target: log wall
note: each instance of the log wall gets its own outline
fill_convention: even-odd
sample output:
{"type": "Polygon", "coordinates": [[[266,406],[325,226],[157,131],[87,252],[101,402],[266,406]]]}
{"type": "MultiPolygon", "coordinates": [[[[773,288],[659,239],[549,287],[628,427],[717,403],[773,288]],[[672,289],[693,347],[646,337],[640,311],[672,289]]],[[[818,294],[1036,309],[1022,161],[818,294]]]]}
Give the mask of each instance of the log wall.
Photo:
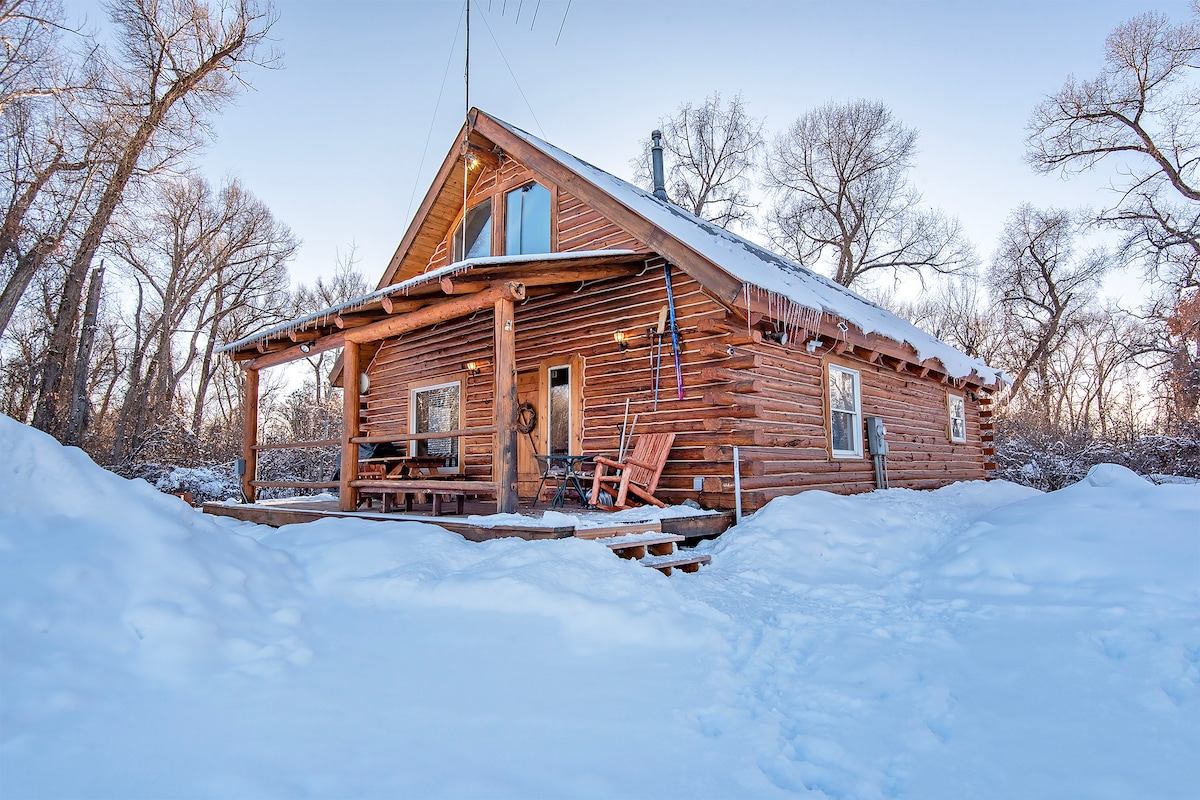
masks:
{"type": "MultiPolygon", "coordinates": [[[[924,378],[842,354],[804,352],[803,346],[782,346],[765,342],[742,326],[677,268],[673,272],[677,316],[681,328],[684,399],[679,400],[669,336],[662,341],[657,408],[654,393],[657,346],[647,330],[655,326],[666,299],[662,262],[657,260],[640,276],[608,280],[549,296],[535,297],[516,307],[517,370],[536,370],[544,361],[583,356],[583,452],[615,453],[627,399],[631,423],[637,414],[636,432],[675,431],[677,440],[659,487],[664,499],[676,502],[691,497],[710,507],[732,508],[732,444],[741,446],[743,506],[755,509],[774,497],[810,488],[850,494],[875,488],[871,457],[832,458],[828,449],[825,374],[830,361],[859,371],[862,416],[883,416],[888,429],[891,486],[929,489],[955,481],[986,478],[979,401],[930,377],[924,378]],[[966,397],[967,443],[951,443],[947,430],[946,391],[966,397]],[[612,339],[615,330],[624,330],[631,346],[620,352],[612,339]],[[698,477],[703,491],[693,489],[698,477]]],[[[471,318],[447,323],[384,343],[367,369],[372,388],[365,400],[366,434],[407,429],[410,388],[460,380],[465,388],[463,427],[491,426],[493,419],[492,312],[484,311],[471,318]],[[466,374],[463,364],[475,359],[483,370],[477,377],[466,374]]],[[[471,479],[492,480],[493,440],[482,438],[462,442],[463,473],[471,479]]]]}
{"type": "MultiPolygon", "coordinates": [[[[637,415],[636,432],[675,431],[678,437],[658,490],[668,503],[696,497],[708,507],[733,508],[732,445],[740,446],[744,508],[755,509],[777,496],[812,488],[844,493],[868,491],[875,486],[871,457],[832,458],[829,447],[825,370],[831,361],[860,371],[861,416],[882,416],[888,428],[890,485],[911,488],[931,488],[959,480],[984,479],[991,453],[991,426],[985,398],[954,390],[966,399],[967,442],[949,441],[945,383],[840,351],[808,354],[800,342],[784,346],[769,342],[705,293],[699,284],[680,270],[673,269],[676,308],[683,344],[681,355],[684,398],[679,400],[669,335],[662,342],[657,405],[654,388],[658,348],[647,330],[655,326],[666,299],[662,259],[653,259],[641,274],[571,287],[547,296],[535,292],[515,309],[518,373],[578,355],[582,358],[583,450],[589,453],[616,453],[627,399],[630,422],[637,415]],[[616,330],[626,331],[630,347],[620,352],[612,339],[616,330]]],[[[372,387],[363,404],[364,434],[407,430],[411,388],[459,380],[464,387],[462,427],[493,425],[493,314],[490,310],[384,342],[367,368],[372,387]],[[474,359],[483,372],[469,376],[463,366],[474,359]]],[[[647,250],[636,239],[564,190],[544,182],[553,197],[552,239],[560,251],[610,249],[647,250]]],[[[498,170],[483,173],[473,188],[468,207],[487,195],[499,196],[535,177],[524,165],[509,157],[498,170]]],[[[492,480],[493,437],[461,441],[461,472],[469,479],[492,480]]],[[[449,239],[457,218],[430,260],[429,269],[449,263],[449,239]]]]}

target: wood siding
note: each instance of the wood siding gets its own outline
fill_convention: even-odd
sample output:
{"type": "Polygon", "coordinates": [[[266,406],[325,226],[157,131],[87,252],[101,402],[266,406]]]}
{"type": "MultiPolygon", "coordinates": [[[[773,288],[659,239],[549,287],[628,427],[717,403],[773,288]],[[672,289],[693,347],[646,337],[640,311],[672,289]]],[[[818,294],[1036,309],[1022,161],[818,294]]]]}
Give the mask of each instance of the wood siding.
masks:
{"type": "MultiPolygon", "coordinates": [[[[557,242],[557,252],[580,251],[603,249],[627,249],[643,252],[648,251],[635,238],[582,203],[568,192],[560,190],[543,178],[539,179],[524,165],[511,157],[506,159],[498,170],[484,170],[475,183],[467,201],[467,208],[471,208],[488,197],[493,197],[493,254],[503,252],[503,194],[536,179],[550,190],[554,198],[551,223],[551,238],[557,242]]],[[[427,265],[427,271],[451,264],[453,233],[461,219],[461,212],[456,216],[443,218],[445,226],[442,240],[436,245],[427,265]]]]}
{"type": "MultiPolygon", "coordinates": [[[[523,398],[530,394],[529,379],[550,360],[574,359],[581,365],[582,451],[615,454],[628,399],[630,423],[637,416],[635,433],[672,430],[678,436],[659,486],[659,496],[669,503],[696,498],[706,507],[734,507],[732,445],[739,445],[744,507],[754,510],[777,496],[812,488],[844,493],[870,491],[876,483],[869,453],[857,458],[833,458],[830,453],[826,374],[830,361],[860,372],[861,416],[882,416],[888,429],[890,479],[893,487],[934,488],[954,481],[985,478],[991,450],[991,426],[985,398],[954,388],[966,401],[967,442],[950,442],[946,398],[950,387],[934,373],[922,376],[885,362],[857,358],[850,347],[808,354],[802,341],[782,346],[766,341],[680,269],[672,270],[682,344],[681,361],[684,398],[679,400],[670,337],[662,339],[657,406],[653,389],[659,348],[647,331],[655,326],[666,301],[663,262],[635,238],[570,193],[542,178],[552,197],[551,238],[560,252],[623,248],[647,253],[646,268],[621,278],[535,291],[515,308],[516,364],[523,398]],[[620,352],[612,338],[617,329],[626,332],[630,348],[620,352]]],[[[462,428],[494,425],[493,311],[489,310],[384,342],[366,367],[372,386],[362,402],[365,435],[407,431],[412,388],[462,380],[462,428]],[[477,361],[481,374],[467,375],[464,364],[477,361]]],[[[526,166],[509,156],[496,170],[484,170],[474,182],[467,207],[493,195],[493,252],[502,252],[503,193],[536,178],[526,166]]],[[[460,441],[460,473],[468,480],[493,480],[494,435],[460,441]]],[[[429,258],[427,269],[449,264],[451,235],[461,216],[442,216],[443,237],[429,258]]],[[[534,479],[526,463],[521,479],[526,496],[534,479]]]]}
{"type": "MultiPolygon", "coordinates": [[[[966,392],[954,390],[966,398],[967,442],[951,443],[947,429],[946,384],[843,355],[807,354],[801,344],[786,347],[767,343],[741,326],[679,269],[672,272],[680,330],[684,399],[679,400],[669,336],[662,343],[657,410],[653,390],[657,349],[647,331],[655,326],[666,299],[663,264],[657,259],[641,275],[605,281],[518,304],[516,311],[517,371],[536,371],[545,361],[578,357],[582,363],[583,453],[615,453],[628,398],[630,423],[637,414],[636,432],[673,431],[679,435],[660,484],[660,496],[672,503],[692,497],[711,507],[732,508],[732,444],[741,445],[743,505],[755,509],[776,496],[813,488],[848,494],[875,488],[870,455],[855,458],[830,457],[826,405],[826,364],[832,362],[860,371],[862,416],[883,416],[888,429],[891,486],[928,489],[954,481],[985,478],[979,407],[966,392]],[[625,331],[631,345],[621,352],[611,338],[616,329],[625,331]],[[704,491],[692,488],[699,477],[704,491]]],[[[492,315],[489,311],[386,342],[367,369],[372,388],[365,400],[365,426],[369,435],[407,429],[411,388],[463,379],[463,427],[492,425],[492,315]],[[483,368],[479,376],[467,376],[462,366],[473,359],[483,368]]],[[[482,438],[462,442],[462,474],[471,479],[492,480],[493,441],[482,438]]]]}

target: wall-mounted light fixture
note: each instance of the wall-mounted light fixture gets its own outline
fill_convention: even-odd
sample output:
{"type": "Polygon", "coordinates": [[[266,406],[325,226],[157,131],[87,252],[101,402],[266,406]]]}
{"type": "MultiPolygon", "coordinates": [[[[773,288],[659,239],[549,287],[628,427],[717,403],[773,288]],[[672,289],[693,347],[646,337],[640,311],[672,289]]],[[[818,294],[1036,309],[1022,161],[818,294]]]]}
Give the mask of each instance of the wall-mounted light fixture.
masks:
{"type": "Polygon", "coordinates": [[[478,362],[472,360],[465,363],[464,368],[470,375],[475,376],[479,375],[483,369],[478,362]]]}
{"type": "Polygon", "coordinates": [[[626,333],[623,331],[619,330],[613,333],[613,339],[616,344],[619,351],[625,351],[629,345],[626,333]]]}
{"type": "Polygon", "coordinates": [[[306,354],[311,351],[311,347],[308,343],[304,343],[299,346],[300,351],[306,354]]]}
{"type": "Polygon", "coordinates": [[[818,348],[824,344],[818,339],[810,339],[806,344],[806,352],[810,354],[814,354],[818,348]]]}
{"type": "Polygon", "coordinates": [[[789,339],[787,332],[782,330],[767,330],[763,332],[763,339],[767,341],[776,343],[782,345],[786,345],[789,339]]]}

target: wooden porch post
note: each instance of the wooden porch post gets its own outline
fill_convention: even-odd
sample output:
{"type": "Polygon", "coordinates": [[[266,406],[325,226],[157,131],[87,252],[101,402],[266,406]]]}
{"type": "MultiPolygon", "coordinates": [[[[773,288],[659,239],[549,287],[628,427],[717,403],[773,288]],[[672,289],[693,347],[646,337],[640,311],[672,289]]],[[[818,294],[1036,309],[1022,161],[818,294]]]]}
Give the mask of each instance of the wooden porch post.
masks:
{"type": "Polygon", "coordinates": [[[498,486],[497,509],[498,513],[512,513],[518,510],[517,432],[516,428],[517,400],[514,317],[514,301],[503,297],[495,302],[495,329],[494,342],[495,364],[495,419],[498,441],[493,468],[494,478],[498,486]]]}
{"type": "Polygon", "coordinates": [[[257,453],[256,448],[258,434],[259,370],[248,368],[244,371],[245,381],[244,394],[243,455],[245,467],[241,480],[243,499],[251,503],[256,502],[256,489],[252,482],[256,479],[257,453]]]}
{"type": "Polygon", "coordinates": [[[343,353],[343,431],[341,449],[339,503],[339,511],[354,511],[357,507],[357,490],[350,486],[350,482],[358,478],[358,446],[350,440],[360,435],[360,351],[358,342],[346,340],[344,344],[343,353]]]}

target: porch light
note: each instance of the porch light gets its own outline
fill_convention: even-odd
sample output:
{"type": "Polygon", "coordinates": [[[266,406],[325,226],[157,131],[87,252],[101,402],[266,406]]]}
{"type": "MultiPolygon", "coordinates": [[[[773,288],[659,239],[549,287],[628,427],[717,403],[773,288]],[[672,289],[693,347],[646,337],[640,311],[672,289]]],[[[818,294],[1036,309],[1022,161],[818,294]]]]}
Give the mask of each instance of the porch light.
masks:
{"type": "Polygon", "coordinates": [[[475,376],[479,375],[482,369],[478,362],[472,360],[465,363],[464,368],[470,375],[475,376]]]}
{"type": "Polygon", "coordinates": [[[613,333],[613,339],[617,346],[619,351],[624,351],[629,347],[626,334],[624,331],[619,330],[613,333]]]}

